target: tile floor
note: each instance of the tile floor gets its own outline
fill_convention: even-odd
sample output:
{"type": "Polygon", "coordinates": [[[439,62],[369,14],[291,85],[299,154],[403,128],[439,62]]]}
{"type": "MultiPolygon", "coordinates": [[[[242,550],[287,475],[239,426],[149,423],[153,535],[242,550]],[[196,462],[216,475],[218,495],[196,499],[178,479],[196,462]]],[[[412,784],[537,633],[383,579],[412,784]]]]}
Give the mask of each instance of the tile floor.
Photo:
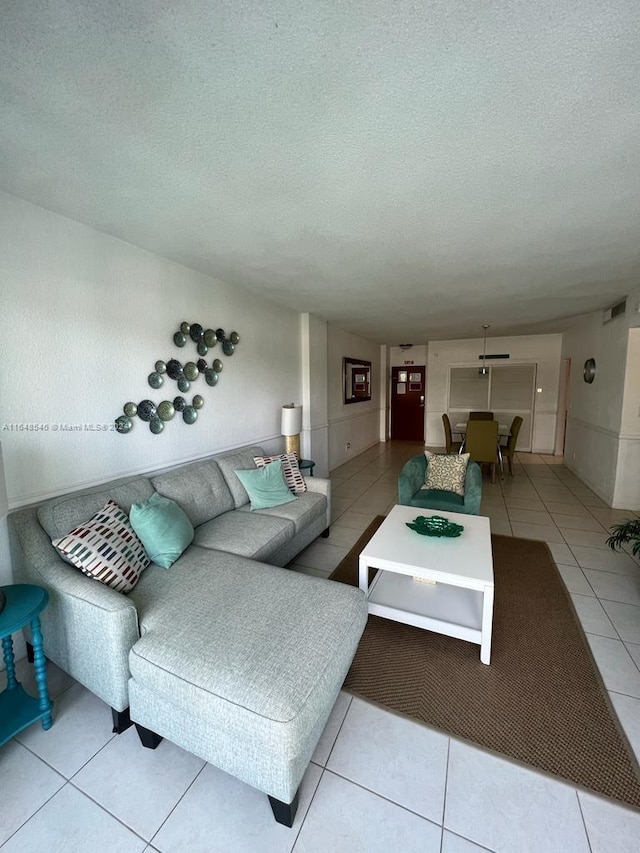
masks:
{"type": "MultiPolygon", "coordinates": [[[[298,815],[292,830],[275,824],[265,796],[164,740],[155,752],[141,748],[134,729],[112,736],[109,707],[50,664],[49,683],[56,698],[55,727],[47,734],[34,725],[0,750],[0,848],[3,853],[88,853],[175,853],[290,853],[396,853],[472,853],[478,851],[508,853],[637,853],[640,849],[640,814],[458,741],[439,732],[341,693],[302,784],[298,815]]],[[[482,511],[491,518],[493,532],[547,540],[570,591],[614,705],[636,754],[640,756],[640,567],[628,553],[614,554],[605,545],[608,524],[630,514],[611,510],[555,458],[520,453],[514,475],[492,485],[485,476],[482,511]]],[[[422,449],[414,443],[377,445],[333,472],[333,523],[330,538],[317,540],[298,557],[293,569],[325,577],[343,557],[373,517],[395,504],[397,474],[405,460],[422,449]]],[[[25,661],[19,664],[27,687],[30,676],[25,661]]]]}

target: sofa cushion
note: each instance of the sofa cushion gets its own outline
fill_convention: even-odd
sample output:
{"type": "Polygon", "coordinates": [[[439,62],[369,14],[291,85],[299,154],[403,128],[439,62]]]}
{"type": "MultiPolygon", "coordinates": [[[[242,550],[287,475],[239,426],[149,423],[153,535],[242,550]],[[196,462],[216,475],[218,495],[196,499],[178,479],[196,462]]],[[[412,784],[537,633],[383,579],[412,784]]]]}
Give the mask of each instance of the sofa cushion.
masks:
{"type": "MultiPolygon", "coordinates": [[[[288,519],[293,522],[297,533],[311,525],[317,518],[324,517],[326,513],[326,498],[323,494],[308,492],[297,495],[295,501],[275,507],[260,510],[251,514],[268,515],[288,519]]],[[[249,513],[249,506],[244,506],[237,511],[249,513]]]]}
{"type": "Polygon", "coordinates": [[[300,470],[297,457],[295,453],[286,453],[273,456],[260,456],[254,457],[253,461],[259,468],[270,464],[276,461],[280,461],[282,465],[282,469],[285,481],[290,490],[297,495],[307,491],[306,481],[300,470]]]}
{"type": "Polygon", "coordinates": [[[141,637],[130,652],[131,677],[159,695],[170,697],[172,702],[223,731],[242,726],[245,739],[270,721],[281,725],[270,730],[272,739],[284,736],[283,724],[289,724],[295,734],[295,721],[320,699],[315,690],[324,692],[327,681],[336,681],[335,670],[340,671],[340,680],[332,685],[335,696],[367,619],[367,608],[363,593],[358,589],[225,554],[209,552],[192,546],[175,565],[172,571],[161,576],[151,567],[132,594],[140,613],[141,637]]]}
{"type": "Polygon", "coordinates": [[[93,518],[73,529],[62,537],[53,540],[52,544],[64,560],[78,568],[85,574],[119,592],[126,593],[133,589],[139,579],[142,572],[149,564],[149,559],[141,542],[134,531],[125,512],[113,500],[108,500],[102,510],[95,514],[93,518]]]}
{"type": "Polygon", "coordinates": [[[239,469],[251,470],[257,467],[253,461],[253,457],[263,455],[263,450],[258,446],[253,446],[217,457],[217,462],[233,497],[235,509],[249,503],[249,497],[244,487],[234,472],[239,469]]]}
{"type": "Polygon", "coordinates": [[[209,459],[186,465],[172,471],[153,477],[151,481],[156,491],[162,495],[176,502],[185,512],[194,527],[212,519],[234,508],[234,501],[216,461],[209,459]]]}
{"type": "Polygon", "coordinates": [[[233,510],[198,527],[195,531],[194,544],[203,547],[227,552],[258,560],[267,560],[277,551],[294,535],[295,527],[291,520],[266,514],[262,512],[249,512],[247,506],[246,511],[233,510]]]}
{"type": "Polygon", "coordinates": [[[108,486],[103,485],[78,492],[54,498],[41,505],[37,511],[39,522],[52,540],[65,535],[76,526],[90,519],[105,506],[106,502],[111,498],[127,515],[133,503],[147,501],[155,491],[148,478],[137,477],[115,482],[108,486]]]}
{"type": "Polygon", "coordinates": [[[283,505],[297,500],[291,492],[284,478],[282,464],[279,460],[268,465],[251,470],[236,470],[235,472],[250,497],[250,510],[253,511],[283,505]]]}
{"type": "Polygon", "coordinates": [[[194,539],[194,529],[188,517],[178,504],[155,492],[146,503],[135,504],[131,507],[129,519],[134,530],[143,544],[145,550],[151,561],[165,568],[169,568],[178,558],[194,539]]]}

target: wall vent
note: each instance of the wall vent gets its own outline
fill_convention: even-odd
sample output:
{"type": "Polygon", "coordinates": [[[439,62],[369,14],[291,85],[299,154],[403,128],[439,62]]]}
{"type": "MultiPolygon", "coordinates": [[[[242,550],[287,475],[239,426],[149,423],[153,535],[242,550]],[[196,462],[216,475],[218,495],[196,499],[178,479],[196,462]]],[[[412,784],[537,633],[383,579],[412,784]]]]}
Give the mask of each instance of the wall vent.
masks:
{"type": "Polygon", "coordinates": [[[478,356],[479,360],[502,359],[509,359],[511,354],[490,354],[482,355],[482,354],[478,356]]]}
{"type": "Polygon", "coordinates": [[[626,299],[607,309],[603,313],[602,320],[603,324],[607,323],[619,316],[624,315],[626,310],[626,299]]]}

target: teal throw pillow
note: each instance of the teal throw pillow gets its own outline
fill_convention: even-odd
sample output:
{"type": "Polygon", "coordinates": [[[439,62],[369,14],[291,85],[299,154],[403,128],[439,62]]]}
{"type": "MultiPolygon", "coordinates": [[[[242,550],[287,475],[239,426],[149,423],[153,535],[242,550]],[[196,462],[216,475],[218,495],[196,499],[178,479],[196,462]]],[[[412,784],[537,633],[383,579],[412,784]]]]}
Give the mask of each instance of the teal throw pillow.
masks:
{"type": "Polygon", "coordinates": [[[167,569],[174,563],[193,540],[194,536],[194,529],[187,515],[177,503],[155,492],[146,503],[132,505],[130,512],[131,525],[142,543],[151,561],[167,569]]]}
{"type": "Polygon", "coordinates": [[[235,472],[248,494],[251,504],[251,510],[257,510],[281,505],[297,500],[291,492],[284,478],[281,460],[275,460],[264,467],[246,470],[236,470],[235,472]]]}

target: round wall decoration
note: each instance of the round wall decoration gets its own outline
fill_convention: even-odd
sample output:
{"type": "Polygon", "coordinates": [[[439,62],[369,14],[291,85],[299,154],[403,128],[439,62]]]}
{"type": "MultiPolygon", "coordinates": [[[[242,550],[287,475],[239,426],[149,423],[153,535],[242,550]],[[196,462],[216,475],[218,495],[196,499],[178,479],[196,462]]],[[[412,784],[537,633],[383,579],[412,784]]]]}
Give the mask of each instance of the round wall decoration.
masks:
{"type": "Polygon", "coordinates": [[[590,384],[594,381],[596,370],[596,361],[592,358],[590,358],[585,361],[583,371],[583,378],[585,382],[590,384]]]}
{"type": "MultiPolygon", "coordinates": [[[[153,371],[147,375],[148,384],[157,391],[170,381],[175,382],[182,395],[190,391],[191,383],[196,381],[203,375],[207,386],[217,386],[224,363],[220,358],[212,359],[211,364],[203,357],[220,341],[223,356],[233,355],[240,340],[239,332],[233,331],[227,337],[223,328],[213,329],[200,324],[183,321],[173,335],[173,344],[179,348],[184,348],[190,339],[195,345],[199,358],[183,363],[175,358],[155,360],[153,371]]],[[[182,421],[191,426],[198,418],[198,411],[205,405],[205,398],[197,393],[189,405],[183,396],[164,400],[159,403],[146,399],[137,403],[130,401],[123,405],[123,414],[116,417],[114,425],[117,433],[128,434],[133,427],[133,419],[137,417],[148,424],[150,430],[154,435],[163,432],[166,423],[172,420],[177,412],[182,413],[182,421]]]]}

